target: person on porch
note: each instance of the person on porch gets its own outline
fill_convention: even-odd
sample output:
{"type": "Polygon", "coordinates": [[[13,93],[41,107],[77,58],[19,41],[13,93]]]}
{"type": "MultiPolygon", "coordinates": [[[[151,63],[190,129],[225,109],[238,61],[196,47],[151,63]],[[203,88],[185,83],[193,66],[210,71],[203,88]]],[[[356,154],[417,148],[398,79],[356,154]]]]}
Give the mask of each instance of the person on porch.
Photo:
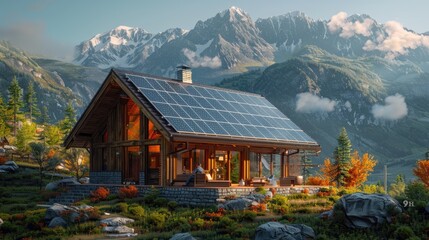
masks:
{"type": "Polygon", "coordinates": [[[191,176],[190,175],[186,182],[184,186],[189,186],[190,184],[194,179],[196,174],[199,173],[204,173],[204,168],[203,170],[202,166],[200,162],[194,170],[191,176]]]}

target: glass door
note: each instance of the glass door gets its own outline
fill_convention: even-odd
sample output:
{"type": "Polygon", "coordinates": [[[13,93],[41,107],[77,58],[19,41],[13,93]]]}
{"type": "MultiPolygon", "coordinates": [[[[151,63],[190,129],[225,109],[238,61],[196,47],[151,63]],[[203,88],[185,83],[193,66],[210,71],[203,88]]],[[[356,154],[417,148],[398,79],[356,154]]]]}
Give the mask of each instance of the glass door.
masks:
{"type": "Polygon", "coordinates": [[[140,163],[140,147],[138,146],[131,146],[133,147],[129,147],[125,148],[127,149],[125,158],[124,171],[123,177],[124,176],[123,182],[124,181],[126,185],[127,184],[139,184],[139,172],[141,168],[140,163]]]}

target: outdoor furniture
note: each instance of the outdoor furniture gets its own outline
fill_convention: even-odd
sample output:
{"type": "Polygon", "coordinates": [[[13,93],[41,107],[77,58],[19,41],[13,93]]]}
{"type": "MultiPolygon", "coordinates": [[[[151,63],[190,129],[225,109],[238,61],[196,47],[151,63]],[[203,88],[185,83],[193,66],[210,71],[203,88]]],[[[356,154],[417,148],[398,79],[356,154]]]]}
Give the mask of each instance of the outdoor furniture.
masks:
{"type": "Polygon", "coordinates": [[[280,179],[280,186],[293,186],[297,184],[297,177],[295,176],[288,176],[290,177],[285,177],[280,179]]]}
{"type": "Polygon", "coordinates": [[[176,175],[175,179],[173,179],[171,184],[172,186],[176,184],[174,183],[184,183],[188,180],[187,179],[192,175],[190,174],[182,173],[184,174],[180,174],[176,175]]]}
{"type": "Polygon", "coordinates": [[[230,187],[231,185],[231,181],[229,180],[213,180],[210,174],[207,174],[197,173],[194,179],[194,183],[193,186],[213,187],[230,187]]]}
{"type": "Polygon", "coordinates": [[[250,183],[252,185],[256,187],[261,186],[265,186],[267,183],[266,178],[264,177],[253,177],[250,183]]]}

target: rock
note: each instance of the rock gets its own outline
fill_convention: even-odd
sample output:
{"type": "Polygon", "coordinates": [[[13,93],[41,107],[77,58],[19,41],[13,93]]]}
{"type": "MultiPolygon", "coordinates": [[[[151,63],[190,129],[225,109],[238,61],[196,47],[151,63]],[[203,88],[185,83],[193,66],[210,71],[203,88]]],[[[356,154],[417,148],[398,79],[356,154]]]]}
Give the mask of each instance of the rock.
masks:
{"type": "Polygon", "coordinates": [[[54,218],[50,221],[50,222],[48,226],[49,228],[60,227],[60,226],[62,227],[66,227],[68,225],[66,221],[62,218],[60,217],[56,217],[54,218]]]}
{"type": "Polygon", "coordinates": [[[129,223],[133,223],[134,221],[133,219],[122,217],[112,217],[114,218],[109,218],[101,220],[100,223],[101,224],[109,226],[119,226],[124,225],[129,223]]]}
{"type": "Polygon", "coordinates": [[[50,220],[55,218],[57,217],[61,217],[63,212],[68,210],[72,210],[69,207],[64,205],[55,203],[55,204],[48,208],[46,212],[45,217],[46,220],[50,220]]]}
{"type": "Polygon", "coordinates": [[[257,193],[256,194],[252,194],[245,197],[245,198],[249,199],[253,201],[257,201],[259,203],[263,202],[264,200],[265,202],[265,195],[257,193]]]}
{"type": "Polygon", "coordinates": [[[316,237],[316,235],[313,229],[310,227],[304,224],[292,224],[290,225],[296,228],[300,229],[301,233],[301,235],[305,238],[303,239],[308,239],[310,238],[315,239],[316,237]]]}
{"type": "Polygon", "coordinates": [[[278,222],[268,222],[257,227],[255,231],[255,240],[273,240],[271,239],[280,240],[299,240],[315,238],[315,234],[312,228],[303,224],[285,225],[278,222]]]}
{"type": "Polygon", "coordinates": [[[0,217],[0,227],[3,223],[3,221],[0,217]]]}
{"type": "Polygon", "coordinates": [[[0,173],[8,173],[8,171],[0,169],[0,173]]]}
{"type": "Polygon", "coordinates": [[[270,191],[267,191],[265,195],[265,197],[270,198],[268,199],[272,199],[273,195],[274,194],[270,191]]]}
{"type": "Polygon", "coordinates": [[[77,182],[75,178],[67,178],[65,179],[64,179],[48,183],[45,188],[45,190],[53,191],[54,190],[59,189],[57,188],[62,187],[72,185],[79,184],[81,183],[77,182]]]}
{"type": "Polygon", "coordinates": [[[134,233],[134,229],[126,226],[107,226],[103,227],[102,231],[106,233],[114,233],[123,234],[130,233],[134,233]]]}
{"type": "Polygon", "coordinates": [[[331,210],[327,211],[326,211],[320,214],[319,217],[319,218],[326,219],[332,219],[333,217],[333,211],[331,210]]]}
{"type": "Polygon", "coordinates": [[[223,204],[225,210],[242,210],[249,209],[247,208],[251,205],[253,201],[245,198],[241,198],[239,199],[234,199],[227,202],[223,204]]]}
{"type": "Polygon", "coordinates": [[[195,238],[189,233],[178,233],[174,235],[169,239],[172,240],[195,240],[195,238]]]}
{"type": "Polygon", "coordinates": [[[4,164],[4,165],[13,167],[15,170],[15,171],[19,169],[19,166],[13,161],[6,161],[4,164]]]}
{"type": "Polygon", "coordinates": [[[79,181],[81,184],[89,184],[90,180],[90,178],[88,177],[82,177],[84,178],[80,178],[79,181]]]}
{"type": "Polygon", "coordinates": [[[13,166],[5,165],[0,165],[0,170],[7,172],[15,172],[16,170],[13,166]]]}
{"type": "Polygon", "coordinates": [[[345,195],[339,200],[340,206],[342,206],[344,210],[345,218],[344,222],[347,227],[352,228],[367,228],[382,224],[386,222],[391,223],[391,217],[396,215],[402,212],[402,208],[398,201],[397,201],[388,195],[382,194],[375,194],[355,193],[353,194],[345,195]]]}

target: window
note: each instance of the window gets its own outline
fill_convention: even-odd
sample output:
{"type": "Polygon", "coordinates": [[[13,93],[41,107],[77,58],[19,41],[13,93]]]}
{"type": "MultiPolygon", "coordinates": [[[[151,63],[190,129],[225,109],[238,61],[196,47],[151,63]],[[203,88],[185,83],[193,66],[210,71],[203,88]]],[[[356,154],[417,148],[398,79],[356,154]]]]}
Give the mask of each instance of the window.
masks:
{"type": "Polygon", "coordinates": [[[129,100],[126,107],[126,124],[127,140],[139,140],[140,138],[140,120],[141,116],[139,107],[131,100],[129,100]]]}
{"type": "Polygon", "coordinates": [[[159,130],[157,129],[156,128],[153,123],[149,120],[148,121],[148,139],[158,139],[162,136],[159,130]]]}

